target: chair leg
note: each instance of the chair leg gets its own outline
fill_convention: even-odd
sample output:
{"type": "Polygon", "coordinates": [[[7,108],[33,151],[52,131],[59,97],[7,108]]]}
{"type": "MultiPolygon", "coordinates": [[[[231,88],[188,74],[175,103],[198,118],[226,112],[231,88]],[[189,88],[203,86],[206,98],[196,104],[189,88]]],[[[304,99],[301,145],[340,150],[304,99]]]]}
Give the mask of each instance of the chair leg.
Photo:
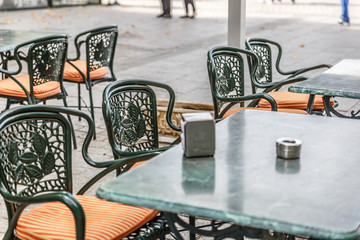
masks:
{"type": "MultiPolygon", "coordinates": [[[[95,123],[95,115],[94,110],[93,99],[92,92],[92,88],[90,85],[89,92],[90,108],[91,116],[93,120],[95,126],[96,126],[95,123]]],[[[95,128],[94,135],[94,139],[96,139],[96,130],[95,128]]]]}
{"type": "Polygon", "coordinates": [[[6,110],[8,110],[10,107],[11,103],[10,99],[7,99],[7,103],[5,109],[6,110]]]}
{"type": "MultiPolygon", "coordinates": [[[[81,110],[81,85],[82,84],[78,83],[78,110],[82,111],[81,110]]],[[[79,122],[81,119],[81,117],[79,117],[79,122]]]]}
{"type": "MultiPolygon", "coordinates": [[[[189,224],[194,227],[196,226],[196,221],[195,217],[191,216],[189,216],[189,224]]],[[[196,238],[196,234],[190,231],[190,240],[195,240],[196,238]]]]}
{"type": "MultiPolygon", "coordinates": [[[[74,128],[70,115],[67,115],[68,118],[71,126],[71,129],[73,140],[74,149],[77,149],[77,146],[75,133],[74,128]]],[[[67,107],[68,107],[65,96],[63,99],[64,106],[67,107]]]]}

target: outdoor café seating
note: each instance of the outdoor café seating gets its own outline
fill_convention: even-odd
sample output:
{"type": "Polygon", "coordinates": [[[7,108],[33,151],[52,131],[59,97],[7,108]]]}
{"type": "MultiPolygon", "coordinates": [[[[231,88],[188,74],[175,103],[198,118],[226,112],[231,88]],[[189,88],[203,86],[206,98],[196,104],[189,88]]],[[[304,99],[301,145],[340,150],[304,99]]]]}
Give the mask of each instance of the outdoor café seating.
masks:
{"type": "MultiPolygon", "coordinates": [[[[119,80],[110,84],[104,89],[103,96],[103,115],[107,130],[109,143],[110,143],[113,153],[115,159],[131,156],[136,156],[143,153],[151,153],[164,151],[173,146],[173,144],[178,143],[180,139],[176,139],[170,146],[163,147],[159,147],[158,121],[157,112],[157,99],[155,90],[159,91],[162,90],[169,95],[169,102],[166,114],[166,120],[169,127],[175,131],[180,131],[180,127],[175,125],[171,119],[173,109],[175,101],[175,94],[172,88],[166,84],[149,80],[135,79],[127,79],[125,80],[119,80]]],[[[125,170],[129,169],[131,165],[129,166],[125,170]]]]}
{"type": "Polygon", "coordinates": [[[110,25],[93,29],[82,32],[75,36],[74,41],[76,52],[76,57],[71,57],[69,56],[65,65],[64,74],[64,81],[74,83],[78,85],[78,109],[81,110],[82,103],[81,90],[81,85],[84,84],[88,92],[90,104],[89,108],[92,118],[95,119],[93,97],[92,87],[98,83],[110,81],[115,81],[116,77],[113,70],[113,61],[115,52],[118,33],[117,26],[115,25],[110,25]],[[82,47],[83,43],[86,46],[82,47]]]}
{"type": "Polygon", "coordinates": [[[248,109],[265,110],[270,110],[270,108],[259,107],[258,102],[262,100],[266,101],[271,107],[271,111],[277,111],[302,114],[307,114],[306,111],[298,109],[278,109],[275,99],[269,94],[265,92],[261,93],[254,93],[249,95],[245,95],[245,82],[245,73],[246,59],[252,61],[255,67],[250,69],[249,75],[251,82],[255,78],[257,63],[257,56],[252,52],[239,48],[224,46],[218,46],[209,50],[207,64],[209,78],[211,91],[214,107],[214,117],[217,119],[227,117],[240,110],[248,109]],[[246,106],[245,105],[245,101],[251,101],[246,106]],[[237,104],[241,106],[233,108],[237,104]]]}
{"type": "Polygon", "coordinates": [[[98,162],[93,161],[88,154],[88,148],[94,133],[94,124],[90,116],[81,111],[62,107],[43,105],[27,105],[7,110],[0,115],[0,178],[1,182],[0,192],[5,202],[8,215],[8,227],[4,239],[31,239],[75,239],[79,240],[88,239],[121,239],[131,235],[130,239],[140,239],[147,238],[154,239],[162,237],[168,232],[168,228],[164,220],[161,221],[158,211],[145,208],[122,204],[100,199],[94,196],[87,196],[83,195],[92,185],[108,173],[122,166],[144,160],[156,154],[149,154],[117,160],[98,162]],[[71,125],[68,120],[63,114],[84,118],[88,127],[82,148],[84,164],[103,169],[81,188],[77,195],[73,195],[72,167],[71,142],[71,125]]]}
{"type": "MultiPolygon", "coordinates": [[[[330,68],[332,65],[322,64],[305,68],[295,69],[288,71],[283,71],[280,67],[280,63],[282,55],[282,48],[280,44],[271,40],[260,38],[249,38],[245,40],[246,49],[256,54],[258,62],[256,66],[254,59],[249,58],[248,65],[250,70],[256,69],[255,77],[251,79],[253,93],[256,93],[257,89],[261,89],[265,92],[270,94],[275,100],[279,109],[283,108],[294,109],[307,109],[309,98],[309,94],[302,94],[285,91],[279,91],[280,88],[286,85],[302,81],[308,79],[298,75],[322,68],[330,68]],[[275,69],[280,76],[284,76],[284,78],[278,81],[274,81],[274,73],[275,69]],[[275,64],[273,64],[273,52],[277,53],[275,64]]],[[[324,110],[322,95],[316,95],[314,99],[313,109],[320,111],[324,110]]],[[[270,108],[268,101],[260,100],[257,106],[264,108],[270,108]]]]}

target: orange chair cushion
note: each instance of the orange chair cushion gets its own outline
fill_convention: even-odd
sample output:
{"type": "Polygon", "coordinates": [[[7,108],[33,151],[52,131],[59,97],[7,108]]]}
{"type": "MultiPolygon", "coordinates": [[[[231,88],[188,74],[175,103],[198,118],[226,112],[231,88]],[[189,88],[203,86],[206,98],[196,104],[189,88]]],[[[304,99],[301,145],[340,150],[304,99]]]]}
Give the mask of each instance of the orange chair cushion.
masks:
{"type": "MultiPolygon", "coordinates": [[[[77,82],[84,82],[84,80],[81,75],[77,70],[77,69],[67,62],[65,64],[63,77],[65,81],[66,80],[77,82]]],[[[102,67],[90,72],[90,79],[93,80],[104,78],[107,74],[106,68],[105,67],[102,67]]],[[[83,73],[86,78],[87,76],[87,71],[86,62],[81,60],[72,61],[72,63],[83,73]]]]}
{"type": "MultiPolygon", "coordinates": [[[[242,107],[238,108],[234,108],[229,110],[224,114],[223,118],[226,118],[237,112],[241,110],[249,109],[256,110],[271,111],[271,108],[265,108],[247,107],[242,107]]],[[[301,114],[308,115],[308,112],[304,111],[306,110],[296,109],[286,109],[282,108],[284,109],[278,109],[278,112],[293,113],[297,114],[301,114]]]]}
{"type": "MultiPolygon", "coordinates": [[[[155,210],[132,206],[100,199],[94,196],[76,196],[84,211],[86,220],[85,235],[86,240],[105,240],[121,239],[140,227],[155,217],[159,212],[155,210]]],[[[19,219],[16,229],[16,233],[19,238],[23,240],[59,240],[76,239],[76,235],[74,218],[70,210],[63,203],[57,202],[46,203],[23,214],[19,219]]]]}
{"type": "MultiPolygon", "coordinates": [[[[33,87],[34,95],[36,99],[41,99],[53,96],[60,93],[61,92],[60,83],[56,81],[50,81],[33,87]]],[[[21,87],[14,81],[10,78],[5,78],[7,79],[0,80],[0,95],[3,95],[23,98],[27,98],[26,94],[25,93],[21,87]]],[[[22,75],[20,76],[16,76],[16,79],[25,87],[29,94],[30,92],[30,79],[29,75],[22,75]]]]}
{"type": "MultiPolygon", "coordinates": [[[[280,108],[297,109],[306,109],[307,107],[308,102],[309,98],[309,94],[296,93],[285,91],[278,91],[276,92],[269,92],[269,96],[270,94],[275,100],[279,110],[280,108]]],[[[313,109],[316,110],[322,110],[324,109],[322,97],[321,95],[315,95],[313,109]]],[[[258,104],[258,107],[263,108],[269,108],[271,107],[269,102],[264,99],[261,99],[258,104]]]]}

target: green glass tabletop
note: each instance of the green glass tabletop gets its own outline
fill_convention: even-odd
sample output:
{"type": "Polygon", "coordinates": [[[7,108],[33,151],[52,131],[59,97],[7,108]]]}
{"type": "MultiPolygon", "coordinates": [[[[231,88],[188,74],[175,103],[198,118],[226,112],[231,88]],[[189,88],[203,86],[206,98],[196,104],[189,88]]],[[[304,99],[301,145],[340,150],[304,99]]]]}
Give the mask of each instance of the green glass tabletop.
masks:
{"type": "Polygon", "coordinates": [[[318,95],[335,96],[340,97],[353,98],[360,99],[360,59],[345,59],[340,62],[318,76],[312,77],[307,80],[291,85],[288,90],[292,92],[313,94],[318,95]]]}
{"type": "Polygon", "coordinates": [[[15,30],[6,29],[0,29],[0,53],[12,50],[19,44],[33,39],[49,36],[57,33],[46,32],[38,31],[15,30]]]}
{"type": "Polygon", "coordinates": [[[180,213],[232,222],[236,224],[319,238],[332,239],[358,239],[360,235],[358,228],[360,221],[360,193],[358,189],[360,185],[360,151],[358,140],[360,133],[359,121],[355,120],[251,110],[244,110],[216,124],[216,151],[214,157],[194,158],[184,158],[181,146],[176,146],[138,167],[120,176],[115,180],[101,186],[96,195],[109,200],[176,213],[180,213]],[[279,160],[276,155],[276,140],[282,137],[293,137],[303,141],[300,159],[294,160],[279,160]]]}

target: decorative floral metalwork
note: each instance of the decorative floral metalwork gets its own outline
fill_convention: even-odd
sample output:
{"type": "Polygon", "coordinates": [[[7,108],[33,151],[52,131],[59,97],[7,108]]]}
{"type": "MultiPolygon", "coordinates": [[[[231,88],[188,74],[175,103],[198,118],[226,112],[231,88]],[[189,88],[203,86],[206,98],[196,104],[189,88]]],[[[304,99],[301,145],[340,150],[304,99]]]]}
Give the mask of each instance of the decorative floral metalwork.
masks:
{"type": "Polygon", "coordinates": [[[33,84],[34,86],[39,85],[45,83],[49,81],[59,81],[63,60],[65,56],[66,52],[66,47],[65,43],[44,43],[40,44],[33,48],[31,53],[30,53],[32,61],[32,70],[33,84]]]}
{"type": "Polygon", "coordinates": [[[29,196],[45,191],[58,190],[65,190],[68,188],[66,178],[67,174],[65,164],[66,154],[64,150],[64,133],[62,124],[59,122],[44,120],[33,120],[31,121],[25,121],[16,123],[9,126],[0,133],[0,153],[1,169],[7,177],[7,185],[11,193],[18,195],[29,196]]]}
{"type": "Polygon", "coordinates": [[[108,32],[99,34],[92,36],[89,41],[89,59],[91,71],[93,71],[101,67],[108,66],[110,62],[111,54],[113,51],[115,39],[115,35],[116,36],[114,32],[108,32]]]}
{"type": "MultiPolygon", "coordinates": [[[[244,63],[243,59],[239,56],[238,57],[232,56],[220,55],[214,57],[215,69],[216,76],[215,85],[216,90],[221,96],[230,97],[236,97],[244,95],[244,63]]],[[[218,102],[220,109],[223,105],[223,102],[219,101],[218,102]]]]}
{"type": "Polygon", "coordinates": [[[131,92],[121,92],[111,97],[109,101],[111,110],[111,119],[114,136],[117,145],[124,151],[131,152],[142,151],[157,148],[158,146],[157,141],[155,141],[155,135],[157,130],[156,113],[156,109],[152,109],[155,99],[150,96],[148,92],[131,92]]]}
{"type": "Polygon", "coordinates": [[[270,82],[272,82],[271,65],[271,50],[270,46],[263,44],[253,44],[251,45],[253,50],[257,56],[258,60],[258,67],[256,71],[255,76],[256,81],[263,83],[270,82]]]}

